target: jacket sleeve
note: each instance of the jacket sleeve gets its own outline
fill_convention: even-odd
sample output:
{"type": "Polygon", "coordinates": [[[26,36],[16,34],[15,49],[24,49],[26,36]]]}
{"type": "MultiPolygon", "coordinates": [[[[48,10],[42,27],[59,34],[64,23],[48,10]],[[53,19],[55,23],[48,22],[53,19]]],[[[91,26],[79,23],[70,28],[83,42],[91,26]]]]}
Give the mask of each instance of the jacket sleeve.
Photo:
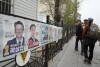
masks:
{"type": "Polygon", "coordinates": [[[82,40],[86,39],[85,38],[85,34],[88,28],[88,24],[87,26],[86,24],[83,30],[82,36],[82,40]]]}

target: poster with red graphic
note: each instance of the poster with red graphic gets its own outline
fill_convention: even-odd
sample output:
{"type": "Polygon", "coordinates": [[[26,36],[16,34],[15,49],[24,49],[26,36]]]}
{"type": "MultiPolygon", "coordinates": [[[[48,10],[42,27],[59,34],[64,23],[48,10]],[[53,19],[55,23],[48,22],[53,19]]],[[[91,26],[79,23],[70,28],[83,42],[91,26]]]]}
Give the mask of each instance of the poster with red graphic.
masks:
{"type": "Polygon", "coordinates": [[[26,38],[25,42],[28,46],[28,49],[33,49],[38,46],[40,45],[40,23],[35,23],[37,22],[33,21],[26,20],[25,23],[25,40],[26,38]]]}

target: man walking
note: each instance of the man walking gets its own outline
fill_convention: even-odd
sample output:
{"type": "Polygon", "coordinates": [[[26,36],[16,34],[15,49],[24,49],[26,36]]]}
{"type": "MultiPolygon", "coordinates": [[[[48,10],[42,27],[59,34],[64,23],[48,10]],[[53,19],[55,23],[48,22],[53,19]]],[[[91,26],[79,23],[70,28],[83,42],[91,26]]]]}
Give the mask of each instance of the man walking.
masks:
{"type": "Polygon", "coordinates": [[[82,47],[82,32],[83,30],[81,20],[78,20],[76,24],[76,38],[75,47],[75,51],[78,51],[78,43],[80,39],[81,45],[81,54],[83,54],[82,47]]]}

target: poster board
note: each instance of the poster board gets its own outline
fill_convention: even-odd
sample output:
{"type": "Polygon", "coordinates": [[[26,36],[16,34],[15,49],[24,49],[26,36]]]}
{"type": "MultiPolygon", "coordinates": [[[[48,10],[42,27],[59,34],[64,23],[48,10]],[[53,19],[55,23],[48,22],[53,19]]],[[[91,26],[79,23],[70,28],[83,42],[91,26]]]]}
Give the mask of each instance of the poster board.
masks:
{"type": "Polygon", "coordinates": [[[62,38],[62,29],[61,27],[57,27],[55,26],[42,23],[38,23],[38,22],[25,19],[17,17],[11,16],[0,14],[0,61],[16,55],[18,55],[22,53],[30,50],[34,50],[36,48],[40,47],[40,46],[48,44],[55,41],[57,42],[58,40],[62,38]],[[34,38],[31,38],[32,34],[33,33],[34,38]],[[35,40],[35,42],[33,42],[31,41],[35,40]],[[31,26],[31,30],[30,28],[31,26]],[[32,39],[34,40],[31,40],[32,39]]]}

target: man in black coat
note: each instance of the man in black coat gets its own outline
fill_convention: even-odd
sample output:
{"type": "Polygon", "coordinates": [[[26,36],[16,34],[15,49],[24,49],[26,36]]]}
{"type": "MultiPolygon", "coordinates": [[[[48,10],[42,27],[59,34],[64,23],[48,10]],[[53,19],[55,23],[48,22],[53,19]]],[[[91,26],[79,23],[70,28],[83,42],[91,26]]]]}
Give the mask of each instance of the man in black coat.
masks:
{"type": "Polygon", "coordinates": [[[81,53],[83,56],[83,50],[82,39],[82,35],[83,29],[82,25],[81,20],[78,20],[76,24],[76,39],[75,46],[75,50],[78,51],[78,42],[80,39],[81,43],[81,53]]]}

